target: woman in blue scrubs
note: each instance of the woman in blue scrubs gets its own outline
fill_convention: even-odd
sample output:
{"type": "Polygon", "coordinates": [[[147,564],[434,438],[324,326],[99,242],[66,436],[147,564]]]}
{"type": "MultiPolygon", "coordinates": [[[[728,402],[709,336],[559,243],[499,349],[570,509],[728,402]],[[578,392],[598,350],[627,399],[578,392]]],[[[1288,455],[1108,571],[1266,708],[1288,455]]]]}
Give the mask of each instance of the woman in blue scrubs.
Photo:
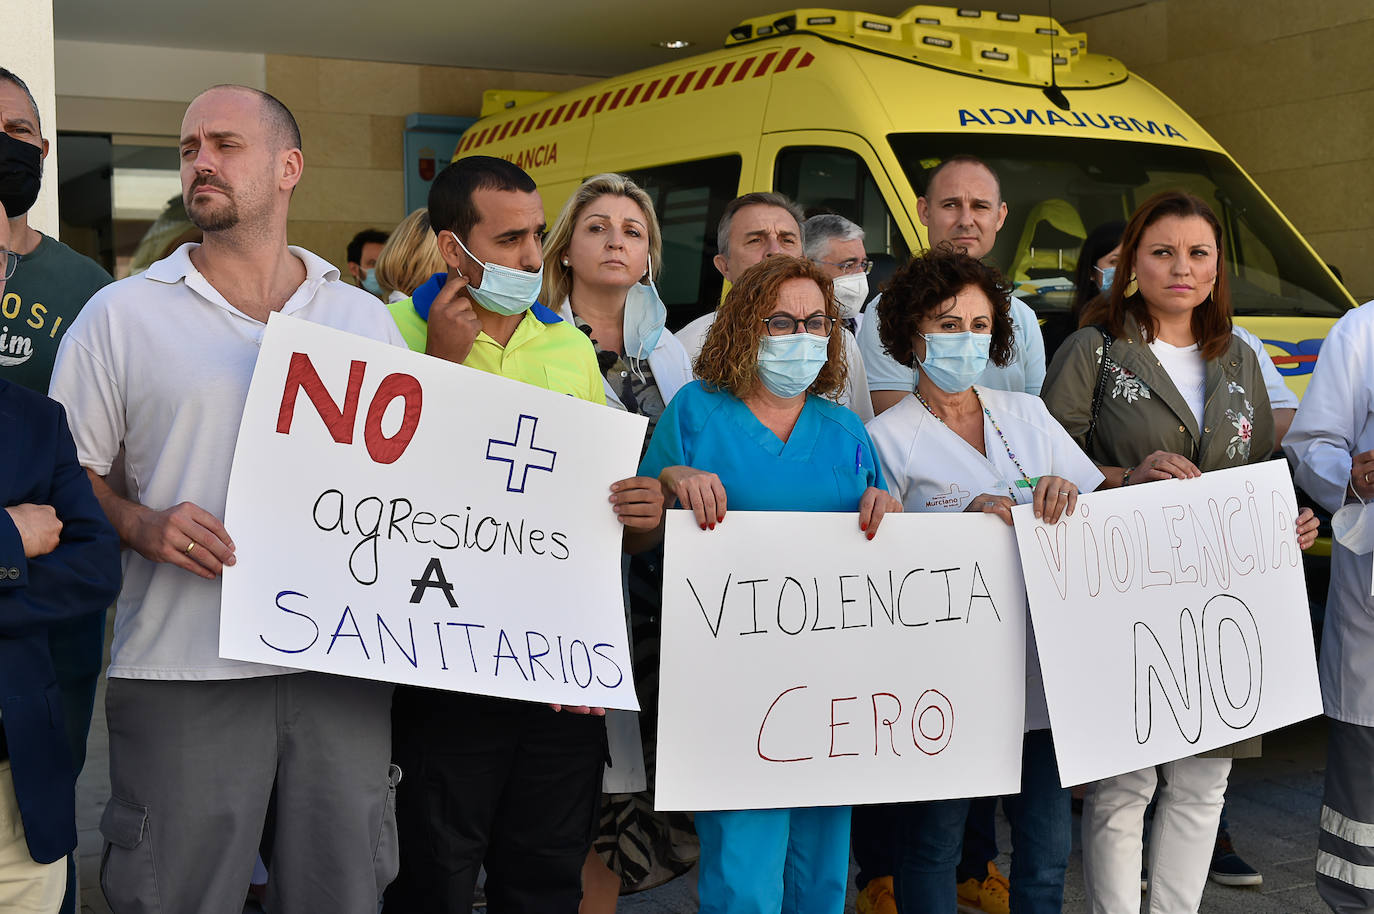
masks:
{"type": "MultiPolygon", "coordinates": [[[[706,531],[725,521],[727,508],[755,511],[858,512],[858,533],[872,539],[884,515],[902,508],[888,492],[870,439],[857,415],[834,402],[846,383],[846,369],[831,282],[808,261],[776,255],[743,272],[720,307],[694,368],[698,379],[679,391],[659,420],[639,472],[660,478],[667,501],[693,511],[700,527],[706,531]]],[[[840,914],[844,909],[849,857],[849,807],[698,812],[695,819],[701,847],[698,887],[702,914],[840,914]]]]}

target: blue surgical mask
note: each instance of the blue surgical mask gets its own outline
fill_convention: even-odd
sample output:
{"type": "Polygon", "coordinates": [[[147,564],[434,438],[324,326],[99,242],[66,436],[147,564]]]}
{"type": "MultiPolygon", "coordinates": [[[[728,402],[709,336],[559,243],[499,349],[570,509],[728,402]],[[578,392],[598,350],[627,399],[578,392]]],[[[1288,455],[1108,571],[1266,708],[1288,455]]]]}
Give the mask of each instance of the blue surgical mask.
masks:
{"type": "Polygon", "coordinates": [[[379,297],[383,296],[383,291],[378,282],[375,275],[375,268],[371,268],[366,270],[364,278],[361,284],[362,288],[379,297]]]}
{"type": "Polygon", "coordinates": [[[627,292],[623,322],[623,337],[626,354],[639,359],[647,359],[654,350],[666,324],[667,310],[652,280],[652,265],[650,260],[648,268],[649,283],[636,282],[627,292]]]}
{"type": "Polygon", "coordinates": [[[937,387],[948,393],[957,393],[968,390],[988,365],[992,336],[988,333],[976,333],[966,331],[958,333],[943,333],[921,334],[926,343],[926,359],[917,361],[921,369],[937,387]]]}
{"type": "Polygon", "coordinates": [[[1101,276],[1099,287],[1100,291],[1105,292],[1109,291],[1114,280],[1115,266],[1111,266],[1104,268],[1094,267],[1094,270],[1101,276]]]}
{"type": "Polygon", "coordinates": [[[758,377],[767,389],[780,398],[789,399],[803,393],[812,385],[827,361],[830,337],[803,332],[780,336],[763,336],[760,341],[757,365],[758,377]]]}
{"type": "MultiPolygon", "coordinates": [[[[528,311],[537,300],[542,284],[543,272],[542,263],[539,272],[529,272],[479,260],[483,267],[482,288],[469,284],[467,290],[474,300],[483,307],[494,313],[506,316],[514,316],[528,311]]],[[[449,232],[473,261],[478,259],[466,247],[456,233],[449,232]]]]}

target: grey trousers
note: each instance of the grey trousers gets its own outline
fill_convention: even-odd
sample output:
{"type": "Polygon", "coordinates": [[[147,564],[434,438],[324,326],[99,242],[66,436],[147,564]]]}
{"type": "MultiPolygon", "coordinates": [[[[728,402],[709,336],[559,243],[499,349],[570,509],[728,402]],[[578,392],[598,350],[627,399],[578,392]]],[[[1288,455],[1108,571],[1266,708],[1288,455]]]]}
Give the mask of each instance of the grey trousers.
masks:
{"type": "Polygon", "coordinates": [[[376,914],[379,898],[399,867],[394,808],[396,772],[390,764],[392,685],[315,673],[214,681],[109,680],[107,696],[112,797],[100,824],[105,843],[100,882],[113,914],[240,914],[260,843],[266,837],[271,845],[267,907],[274,914],[376,914]],[[270,802],[273,810],[271,834],[263,835],[270,802]]]}
{"type": "Polygon", "coordinates": [[[1327,764],[1318,845],[1316,888],[1327,905],[1338,914],[1374,911],[1374,728],[1352,724],[1328,718],[1329,736],[1327,764]]]}

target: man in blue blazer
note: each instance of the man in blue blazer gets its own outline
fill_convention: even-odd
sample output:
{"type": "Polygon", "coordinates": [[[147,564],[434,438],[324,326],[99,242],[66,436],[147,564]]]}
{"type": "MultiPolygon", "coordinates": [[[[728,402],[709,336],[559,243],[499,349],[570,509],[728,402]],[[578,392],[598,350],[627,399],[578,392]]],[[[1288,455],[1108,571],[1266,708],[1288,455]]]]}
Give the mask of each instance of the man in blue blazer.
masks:
{"type": "MultiPolygon", "coordinates": [[[[50,399],[0,379],[0,591],[0,911],[57,912],[67,877],[61,860],[76,847],[74,780],[71,758],[48,640],[49,624],[100,612],[112,602],[120,587],[119,541],[95,498],[78,458],[62,407],[50,399]]],[[[9,223],[0,205],[0,296],[17,260],[9,249],[9,223]]]]}

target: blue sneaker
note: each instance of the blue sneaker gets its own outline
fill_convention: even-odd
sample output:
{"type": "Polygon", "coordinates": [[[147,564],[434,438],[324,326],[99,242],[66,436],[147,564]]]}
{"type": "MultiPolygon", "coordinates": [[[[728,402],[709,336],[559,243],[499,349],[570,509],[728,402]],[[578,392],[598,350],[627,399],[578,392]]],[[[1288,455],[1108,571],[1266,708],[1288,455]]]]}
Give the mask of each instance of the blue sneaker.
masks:
{"type": "Polygon", "coordinates": [[[1228,833],[1221,831],[1216,841],[1209,871],[1209,879],[1221,885],[1241,887],[1262,885],[1262,875],[1239,856],[1235,851],[1228,833]]]}

